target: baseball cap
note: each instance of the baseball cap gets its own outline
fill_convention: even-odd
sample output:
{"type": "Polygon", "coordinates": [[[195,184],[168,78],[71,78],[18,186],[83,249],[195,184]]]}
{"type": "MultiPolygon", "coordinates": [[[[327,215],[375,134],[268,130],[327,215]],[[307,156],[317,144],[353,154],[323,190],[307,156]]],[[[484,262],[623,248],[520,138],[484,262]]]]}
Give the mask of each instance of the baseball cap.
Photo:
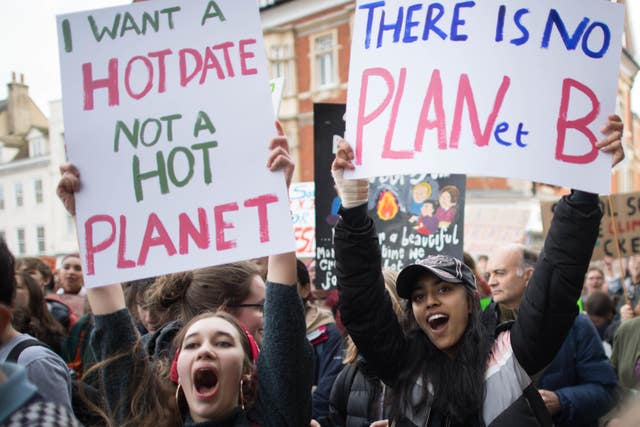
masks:
{"type": "Polygon", "coordinates": [[[450,283],[462,284],[472,290],[477,292],[475,276],[471,269],[459,259],[446,255],[433,255],[418,261],[404,268],[399,274],[397,278],[396,285],[397,291],[399,296],[405,299],[409,299],[418,278],[425,273],[431,273],[443,280],[450,283]]]}

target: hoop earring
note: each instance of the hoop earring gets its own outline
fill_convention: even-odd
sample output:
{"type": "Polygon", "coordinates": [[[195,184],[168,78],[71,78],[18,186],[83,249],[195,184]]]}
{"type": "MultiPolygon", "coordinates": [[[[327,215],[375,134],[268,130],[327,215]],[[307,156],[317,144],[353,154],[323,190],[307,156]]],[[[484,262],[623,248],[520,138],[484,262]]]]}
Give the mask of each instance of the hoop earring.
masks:
{"type": "Polygon", "coordinates": [[[240,384],[240,399],[241,407],[244,412],[245,409],[245,402],[243,392],[243,379],[241,379],[240,384]]]}
{"type": "Polygon", "coordinates": [[[179,401],[179,395],[181,388],[181,384],[178,383],[178,385],[176,389],[175,396],[176,403],[178,407],[180,406],[179,401]]]}

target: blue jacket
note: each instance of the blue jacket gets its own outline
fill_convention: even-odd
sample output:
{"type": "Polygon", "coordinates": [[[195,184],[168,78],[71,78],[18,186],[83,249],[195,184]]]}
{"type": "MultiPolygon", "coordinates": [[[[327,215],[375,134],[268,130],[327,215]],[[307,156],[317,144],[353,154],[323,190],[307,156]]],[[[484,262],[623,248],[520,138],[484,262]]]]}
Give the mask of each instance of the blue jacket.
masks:
{"type": "MultiPolygon", "coordinates": [[[[310,340],[314,351],[315,366],[314,379],[314,384],[316,388],[312,395],[312,418],[318,419],[329,415],[329,405],[331,390],[334,382],[337,376],[341,371],[343,367],[342,361],[343,357],[343,335],[334,323],[323,326],[322,336],[310,340]]],[[[308,334],[308,339],[312,338],[308,334]]]]}
{"type": "Polygon", "coordinates": [[[615,403],[616,376],[612,366],[605,354],[598,332],[588,317],[581,313],[576,318],[560,350],[540,379],[539,388],[556,392],[562,408],[561,413],[554,417],[554,423],[558,426],[598,426],[598,418],[609,412],[615,403]]]}

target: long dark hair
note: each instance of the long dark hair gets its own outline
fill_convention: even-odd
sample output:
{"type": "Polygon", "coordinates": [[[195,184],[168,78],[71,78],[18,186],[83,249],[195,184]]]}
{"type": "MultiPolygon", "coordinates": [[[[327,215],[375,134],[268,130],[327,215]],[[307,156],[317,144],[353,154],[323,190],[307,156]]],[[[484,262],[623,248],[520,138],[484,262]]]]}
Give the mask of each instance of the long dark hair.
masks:
{"type": "Polygon", "coordinates": [[[485,394],[485,378],[486,366],[493,339],[493,331],[482,323],[482,311],[476,293],[465,287],[471,311],[466,329],[458,344],[456,355],[452,358],[435,346],[416,323],[411,304],[407,304],[405,311],[410,325],[408,335],[411,345],[412,358],[410,363],[401,373],[392,388],[391,418],[397,418],[407,411],[407,405],[411,405],[411,410],[415,413],[426,412],[429,407],[458,424],[467,425],[475,423],[481,415],[485,394]],[[415,395],[416,379],[421,379],[428,394],[420,397],[415,395]]]}
{"type": "Polygon", "coordinates": [[[41,287],[28,273],[17,273],[16,275],[27,290],[29,295],[29,302],[27,308],[15,308],[13,315],[13,327],[20,332],[29,334],[46,344],[57,353],[61,355],[62,343],[66,334],[64,327],[52,316],[47,307],[41,287]]]}

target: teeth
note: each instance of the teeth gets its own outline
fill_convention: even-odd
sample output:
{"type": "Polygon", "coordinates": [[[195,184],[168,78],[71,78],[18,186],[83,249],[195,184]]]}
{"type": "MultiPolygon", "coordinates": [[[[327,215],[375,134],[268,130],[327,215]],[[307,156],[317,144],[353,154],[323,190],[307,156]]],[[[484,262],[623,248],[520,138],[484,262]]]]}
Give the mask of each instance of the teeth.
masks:
{"type": "Polygon", "coordinates": [[[447,316],[443,314],[435,314],[431,316],[428,319],[429,322],[442,318],[446,318],[447,316]]]}

